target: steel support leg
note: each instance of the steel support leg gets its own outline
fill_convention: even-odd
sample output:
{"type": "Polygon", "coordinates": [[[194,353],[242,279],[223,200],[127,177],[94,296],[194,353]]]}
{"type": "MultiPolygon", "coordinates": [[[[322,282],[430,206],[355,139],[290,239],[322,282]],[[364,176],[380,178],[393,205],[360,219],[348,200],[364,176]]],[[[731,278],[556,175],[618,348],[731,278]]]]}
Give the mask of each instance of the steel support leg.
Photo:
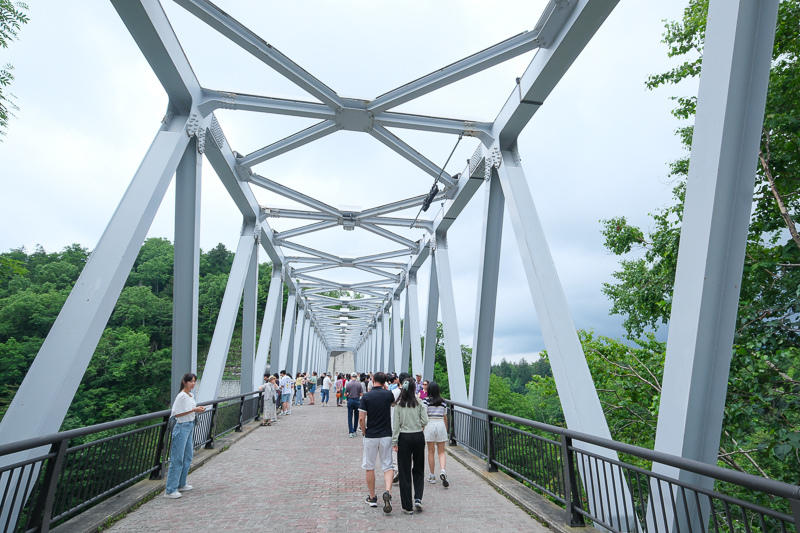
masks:
{"type": "MultiPolygon", "coordinates": [[[[532,298],[548,354],[567,426],[571,429],[610,439],[610,433],[566,300],[526,178],[517,158],[511,151],[502,151],[502,162],[498,173],[521,255],[532,298]]],[[[613,490],[614,494],[608,493],[596,477],[593,481],[583,480],[589,494],[601,494],[611,509],[632,510],[633,506],[628,488],[617,485],[613,490]]],[[[626,528],[626,524],[636,524],[636,518],[630,511],[629,516],[613,516],[607,517],[615,527],[626,528]]],[[[615,452],[586,444],[585,449],[613,460],[619,460],[615,452]]],[[[619,472],[610,466],[605,474],[608,479],[619,479],[619,472]]],[[[594,500],[590,496],[590,508],[594,500]]]]}
{"type": "Polygon", "coordinates": [[[292,360],[289,365],[292,373],[292,377],[295,377],[302,362],[301,359],[301,353],[303,334],[306,320],[305,313],[305,308],[298,305],[294,336],[293,341],[292,360]]]}
{"type": "Polygon", "coordinates": [[[493,169],[490,181],[486,184],[480,261],[472,359],[470,374],[469,395],[471,405],[487,409],[492,359],[497,297],[497,292],[505,199],[497,172],[493,169]]]}
{"type": "Polygon", "coordinates": [[[403,368],[401,364],[402,359],[401,348],[401,314],[400,295],[395,295],[392,301],[391,335],[390,362],[390,369],[399,375],[402,372],[406,372],[408,368],[408,364],[403,368]]]}
{"type": "Polygon", "coordinates": [[[175,398],[180,391],[180,384],[183,374],[190,372],[197,373],[197,347],[199,280],[201,189],[202,158],[197,150],[197,142],[194,137],[187,145],[176,172],[175,203],[173,311],[171,391],[170,398],[175,398]]]}
{"type": "Polygon", "coordinates": [[[383,329],[382,336],[382,344],[383,342],[382,351],[382,371],[390,373],[394,371],[393,366],[389,366],[390,362],[389,356],[390,350],[391,333],[390,328],[390,316],[388,307],[383,310],[383,316],[382,325],[383,329]]]}
{"type": "Polygon", "coordinates": [[[243,319],[242,326],[241,366],[240,383],[240,394],[256,390],[261,383],[263,374],[255,370],[256,337],[257,325],[258,271],[259,267],[258,254],[259,242],[254,239],[253,250],[247,270],[242,303],[242,315],[243,319]],[[258,384],[253,386],[254,382],[258,384]]]}
{"type": "Polygon", "coordinates": [[[404,315],[402,331],[402,338],[400,355],[400,366],[404,371],[408,371],[410,364],[410,343],[409,320],[409,300],[406,287],[406,295],[404,309],[404,315]]]}
{"type": "Polygon", "coordinates": [[[216,399],[218,394],[229,352],[231,342],[239,311],[243,291],[251,259],[255,246],[254,226],[246,224],[243,228],[229,277],[203,372],[202,384],[196,395],[198,403],[216,399]]]}
{"type": "MultiPolygon", "coordinates": [[[[279,345],[280,326],[280,308],[282,303],[281,298],[283,290],[283,286],[280,269],[273,267],[273,270],[259,338],[255,359],[253,381],[253,390],[259,386],[261,378],[267,366],[267,357],[271,347],[274,352],[279,345]],[[276,322],[278,325],[278,340],[276,345],[274,335],[276,322]]],[[[275,369],[271,368],[269,372],[274,373],[275,369]]]]}
{"type": "Polygon", "coordinates": [[[435,356],[435,352],[437,340],[438,316],[439,308],[439,290],[437,274],[437,264],[435,252],[432,252],[429,257],[430,265],[430,276],[427,306],[426,327],[424,347],[423,368],[423,379],[434,381],[435,356]]]}
{"type": "MultiPolygon", "coordinates": [[[[720,438],[753,191],[759,143],[763,121],[779,0],[711,0],[709,10],[682,228],[655,446],[655,450],[716,465],[720,438]]],[[[697,475],[656,464],[654,471],[711,489],[711,481],[697,475]]],[[[698,516],[696,509],[688,508],[689,516],[698,516]]],[[[706,507],[701,516],[709,516],[706,507]]]]}
{"type": "Polygon", "coordinates": [[[447,245],[446,235],[437,235],[436,241],[437,245],[436,254],[437,275],[438,281],[447,366],[447,372],[451,399],[458,402],[464,403],[468,402],[457,320],[455,303],[447,245]]]}
{"type": "Polygon", "coordinates": [[[290,290],[287,303],[279,354],[279,367],[276,372],[283,370],[290,371],[287,365],[289,363],[291,342],[294,330],[295,320],[295,312],[297,293],[290,290]]]}

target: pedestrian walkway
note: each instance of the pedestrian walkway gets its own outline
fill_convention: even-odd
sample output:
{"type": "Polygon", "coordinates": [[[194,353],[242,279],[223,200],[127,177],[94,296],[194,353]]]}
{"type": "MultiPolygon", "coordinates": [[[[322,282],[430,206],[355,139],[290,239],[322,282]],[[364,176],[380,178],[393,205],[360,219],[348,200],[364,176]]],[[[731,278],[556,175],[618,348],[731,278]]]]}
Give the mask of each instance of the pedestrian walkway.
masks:
{"type": "Polygon", "coordinates": [[[446,490],[439,482],[425,485],[424,510],[409,517],[401,512],[398,484],[392,487],[394,511],[387,515],[380,508],[370,508],[364,501],[367,495],[364,472],[361,468],[362,438],[349,438],[345,408],[307,404],[293,407],[292,415],[282,417],[272,427],[260,427],[189,475],[189,482],[194,488],[178,500],[169,500],[158,496],[129,514],[108,530],[118,532],[169,531],[205,532],[320,531],[485,531],[545,532],[550,531],[492,488],[489,484],[450,457],[446,466],[451,486],[446,490]]]}

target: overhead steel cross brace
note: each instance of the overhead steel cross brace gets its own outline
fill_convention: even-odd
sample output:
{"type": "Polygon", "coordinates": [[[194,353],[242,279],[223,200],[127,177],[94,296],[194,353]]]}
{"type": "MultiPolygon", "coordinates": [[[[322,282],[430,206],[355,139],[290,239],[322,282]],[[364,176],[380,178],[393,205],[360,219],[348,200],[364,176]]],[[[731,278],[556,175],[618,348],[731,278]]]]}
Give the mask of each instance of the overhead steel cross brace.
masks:
{"type": "Polygon", "coordinates": [[[521,33],[370,100],[361,100],[344,98],[232,17],[207,0],[173,0],[178,4],[247,52],[299,87],[321,103],[274,99],[230,93],[204,91],[204,102],[199,105],[207,113],[219,107],[284,114],[312,118],[322,118],[322,122],[239,158],[240,166],[249,167],[314,141],[341,129],[367,132],[387,146],[429,174],[440,177],[447,189],[455,185],[452,177],[387,130],[386,126],[466,135],[480,138],[484,144],[490,145],[492,141],[489,125],[457,120],[386,113],[391,109],[537,48],[547,46],[559,32],[569,11],[564,0],[551,0],[534,30],[521,33]]]}

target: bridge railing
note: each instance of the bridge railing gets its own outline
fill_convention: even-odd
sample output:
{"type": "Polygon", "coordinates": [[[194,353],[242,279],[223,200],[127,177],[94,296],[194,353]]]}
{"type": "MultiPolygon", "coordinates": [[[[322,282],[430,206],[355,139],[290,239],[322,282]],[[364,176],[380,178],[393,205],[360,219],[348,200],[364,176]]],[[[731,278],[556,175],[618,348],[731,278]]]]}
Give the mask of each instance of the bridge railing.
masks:
{"type": "Polygon", "coordinates": [[[489,471],[502,470],[531,486],[565,508],[565,523],[580,527],[587,521],[614,532],[631,531],[650,533],[707,533],[796,532],[800,519],[800,487],[753,475],[671,455],[456,402],[447,401],[450,445],[460,445],[485,460],[489,471]],[[641,466],[659,463],[713,481],[701,485],[662,475],[641,466]],[[608,458],[608,450],[616,451],[624,459],[614,460],[608,458]]]}
{"type": "MultiPolygon", "coordinates": [[[[0,457],[18,455],[24,458],[0,468],[0,532],[45,532],[146,476],[162,480],[170,460],[171,434],[169,427],[170,409],[148,414],[25,440],[0,446],[0,457]]],[[[244,423],[256,418],[261,414],[263,392],[255,391],[198,404],[209,408],[197,414],[193,438],[194,448],[213,448],[216,439],[232,431],[241,431],[244,423]]]]}

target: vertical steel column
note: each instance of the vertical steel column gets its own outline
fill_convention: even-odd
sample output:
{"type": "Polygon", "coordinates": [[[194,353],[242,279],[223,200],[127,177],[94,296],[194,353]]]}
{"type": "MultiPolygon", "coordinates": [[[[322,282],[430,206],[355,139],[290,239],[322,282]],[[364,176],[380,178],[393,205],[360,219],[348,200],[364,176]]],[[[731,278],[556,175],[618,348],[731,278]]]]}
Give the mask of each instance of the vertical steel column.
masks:
{"type": "Polygon", "coordinates": [[[401,355],[400,360],[400,367],[408,371],[410,364],[410,344],[409,321],[409,298],[407,294],[408,290],[406,286],[406,295],[404,309],[404,317],[402,331],[401,355]]]}
{"type": "Polygon", "coordinates": [[[256,346],[257,320],[258,278],[258,250],[260,246],[258,239],[260,231],[256,230],[254,242],[254,247],[247,270],[244,289],[242,307],[242,337],[241,358],[240,395],[257,389],[261,382],[264,370],[254,371],[256,346]]]}
{"type": "MultiPolygon", "coordinates": [[[[417,285],[417,274],[415,272],[409,274],[407,290],[406,289],[407,305],[407,324],[405,327],[408,331],[408,335],[412,368],[414,374],[423,374],[423,366],[422,349],[420,341],[419,312],[419,307],[417,285]]],[[[432,379],[431,375],[428,379],[432,379]]]]}
{"type": "Polygon", "coordinates": [[[407,361],[404,369],[401,364],[402,359],[401,344],[401,315],[400,294],[395,294],[392,300],[392,307],[391,312],[392,316],[391,323],[391,328],[390,369],[398,374],[407,371],[408,367],[407,361]]]}
{"type": "Polygon", "coordinates": [[[245,223],[239,241],[218,317],[203,372],[202,383],[196,395],[198,403],[213,400],[217,398],[218,393],[228,356],[233,333],[237,319],[244,286],[252,255],[255,248],[254,225],[245,223]]]}
{"type": "Polygon", "coordinates": [[[297,296],[296,291],[290,288],[283,327],[283,332],[281,340],[278,365],[279,367],[274,371],[279,372],[282,370],[291,371],[287,366],[289,362],[291,342],[294,330],[295,320],[295,311],[297,296]]]}
{"type": "Polygon", "coordinates": [[[376,367],[375,371],[379,371],[383,372],[385,370],[384,366],[383,351],[383,314],[381,310],[377,316],[376,323],[376,367]]]}
{"type": "MultiPolygon", "coordinates": [[[[273,353],[279,345],[280,325],[280,318],[281,298],[283,291],[283,283],[281,277],[281,268],[273,266],[271,280],[263,317],[260,336],[255,358],[253,381],[253,391],[259,386],[261,378],[267,366],[267,356],[272,346],[273,353]],[[277,329],[278,337],[277,344],[274,338],[274,333],[277,329]]],[[[271,368],[269,372],[274,373],[275,369],[271,368]]]]}
{"type": "Polygon", "coordinates": [[[469,393],[470,403],[475,407],[488,408],[488,398],[492,359],[497,297],[504,208],[505,200],[496,169],[492,169],[491,177],[485,186],[485,197],[477,296],[472,360],[470,374],[469,393]]]}
{"type": "Polygon", "coordinates": [[[293,340],[292,360],[289,364],[292,373],[292,377],[295,377],[302,362],[300,359],[301,357],[301,352],[303,335],[306,319],[304,307],[301,300],[299,300],[295,329],[293,340]]]}
{"type": "Polygon", "coordinates": [[[437,338],[439,303],[439,290],[437,274],[437,269],[436,252],[432,249],[429,257],[430,265],[430,277],[427,306],[426,327],[424,347],[423,368],[423,379],[427,379],[431,382],[434,378],[435,358],[435,353],[437,338]]]}
{"type": "Polygon", "coordinates": [[[188,372],[197,373],[197,345],[199,280],[201,185],[202,158],[198,152],[196,138],[191,139],[186,148],[176,171],[175,203],[173,309],[171,393],[169,398],[175,398],[180,391],[181,377],[188,372]]]}
{"type": "MultiPolygon", "coordinates": [[[[722,423],[748,228],[778,10],[778,0],[711,0],[709,9],[679,251],[655,446],[656,450],[716,465],[722,423]]],[[[655,464],[654,470],[710,489],[710,481],[698,475],[655,464]]],[[[697,510],[690,507],[690,515],[697,516],[697,510]]],[[[709,508],[703,508],[702,516],[708,516],[709,508]]]]}
{"type": "MultiPolygon", "coordinates": [[[[502,161],[498,173],[517,241],[536,313],[542,332],[567,425],[571,429],[610,439],[610,433],[566,300],[526,178],[516,155],[510,151],[502,151],[502,161]]],[[[612,495],[596,480],[583,480],[589,494],[601,494],[611,509],[629,510],[629,516],[613,516],[607,517],[615,527],[625,527],[624,524],[634,524],[637,520],[630,510],[634,508],[627,487],[614,486],[612,495]]],[[[619,460],[616,452],[591,445],[580,445],[581,448],[612,460],[619,460]]],[[[620,479],[617,467],[607,467],[606,479],[620,479]]]]}
{"type": "Polygon", "coordinates": [[[391,338],[390,325],[390,317],[389,310],[390,302],[386,302],[386,306],[382,311],[383,315],[382,328],[383,326],[382,339],[382,363],[381,370],[390,373],[394,371],[394,367],[390,366],[390,361],[389,357],[390,353],[390,342],[391,338]]]}
{"type": "Polygon", "coordinates": [[[300,370],[302,372],[306,372],[310,375],[311,370],[310,335],[313,330],[311,323],[311,318],[310,316],[305,319],[303,334],[303,344],[301,352],[302,356],[301,358],[302,362],[300,370]]]}
{"type": "Polygon", "coordinates": [[[451,278],[451,272],[447,247],[447,239],[446,235],[436,235],[436,253],[437,277],[438,281],[447,366],[447,372],[451,399],[457,402],[468,403],[466,387],[457,320],[453,288],[451,278]]]}
{"type": "Polygon", "coordinates": [[[281,280],[281,288],[277,296],[278,300],[276,304],[277,309],[272,332],[272,338],[270,343],[269,356],[269,365],[271,374],[279,373],[282,368],[280,365],[280,354],[282,343],[283,309],[283,293],[285,286],[281,280]]]}

